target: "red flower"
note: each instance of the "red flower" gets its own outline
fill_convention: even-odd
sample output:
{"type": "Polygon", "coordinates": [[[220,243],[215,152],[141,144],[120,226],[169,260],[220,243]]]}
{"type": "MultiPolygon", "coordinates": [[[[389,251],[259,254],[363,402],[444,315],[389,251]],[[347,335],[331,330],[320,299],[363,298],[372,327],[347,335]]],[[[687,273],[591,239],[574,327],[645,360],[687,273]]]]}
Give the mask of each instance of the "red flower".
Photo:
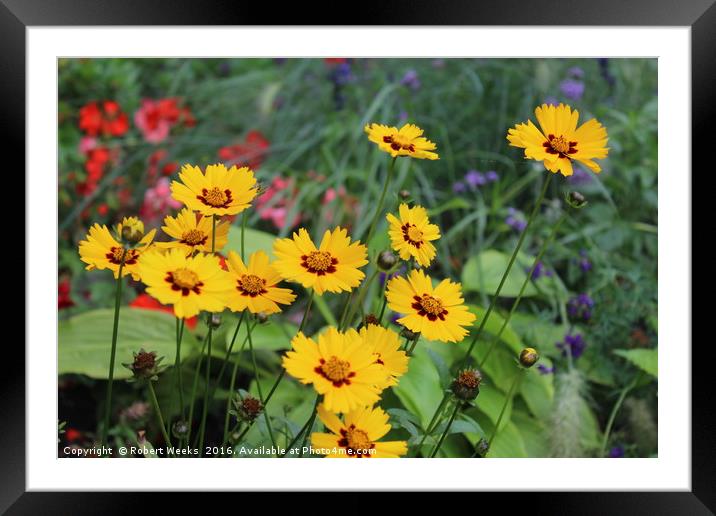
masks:
{"type": "MultiPolygon", "coordinates": [[[[172,307],[168,305],[164,305],[152,297],[145,293],[141,293],[129,305],[129,306],[142,309],[162,311],[173,314],[174,312],[172,307]]],[[[193,330],[196,326],[197,322],[197,318],[196,316],[186,320],[186,326],[193,330]]]]}
{"type": "Polygon", "coordinates": [[[58,283],[58,309],[62,310],[63,309],[71,307],[75,305],[74,301],[71,298],[70,293],[71,287],[69,278],[65,278],[58,283]]]}
{"type": "Polygon", "coordinates": [[[218,152],[219,157],[228,165],[247,166],[256,171],[262,164],[269,147],[270,143],[259,130],[251,130],[247,135],[244,142],[220,148],[218,152]]]}
{"type": "Polygon", "coordinates": [[[169,135],[171,128],[181,121],[187,126],[193,126],[196,122],[188,108],[181,106],[178,98],[166,98],[161,100],[144,99],[139,110],[135,112],[134,119],[137,126],[143,134],[145,140],[151,143],[158,143],[164,141],[169,135]]]}
{"type": "Polygon", "coordinates": [[[104,136],[122,136],[128,131],[129,127],[128,117],[121,109],[117,102],[110,100],[105,100],[102,104],[101,109],[96,101],[90,102],[80,109],[80,116],[79,127],[89,136],[94,137],[100,134],[104,136]]]}
{"type": "Polygon", "coordinates": [[[97,210],[98,214],[102,216],[106,216],[109,210],[109,206],[105,203],[103,203],[98,206],[97,210]]]}
{"type": "Polygon", "coordinates": [[[81,440],[83,436],[83,434],[78,430],[74,428],[67,428],[65,432],[65,439],[69,442],[77,442],[81,440]]]}
{"type": "Polygon", "coordinates": [[[334,65],[343,64],[347,62],[349,60],[346,58],[324,58],[324,63],[328,65],[334,65]]]}

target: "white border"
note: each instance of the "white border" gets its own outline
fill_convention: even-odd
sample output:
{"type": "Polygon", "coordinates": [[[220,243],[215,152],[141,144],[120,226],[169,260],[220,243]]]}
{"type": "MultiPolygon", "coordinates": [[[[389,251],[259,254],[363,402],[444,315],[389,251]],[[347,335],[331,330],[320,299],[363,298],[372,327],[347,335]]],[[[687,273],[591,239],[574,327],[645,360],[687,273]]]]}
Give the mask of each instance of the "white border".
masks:
{"type": "Polygon", "coordinates": [[[30,27],[27,32],[27,150],[28,223],[27,276],[27,490],[260,489],[392,489],[551,490],[690,490],[690,484],[690,196],[690,31],[689,27],[660,28],[464,28],[245,28],[227,27],[195,28],[62,28],[30,27]],[[245,461],[202,459],[130,460],[126,459],[56,460],[56,288],[56,207],[57,103],[56,60],[58,56],[279,56],[284,57],[335,56],[488,57],[655,57],[659,57],[659,189],[659,270],[659,298],[662,316],[659,320],[660,351],[659,446],[659,459],[511,459],[470,461],[458,459],[341,461],[256,459],[245,461]]]}

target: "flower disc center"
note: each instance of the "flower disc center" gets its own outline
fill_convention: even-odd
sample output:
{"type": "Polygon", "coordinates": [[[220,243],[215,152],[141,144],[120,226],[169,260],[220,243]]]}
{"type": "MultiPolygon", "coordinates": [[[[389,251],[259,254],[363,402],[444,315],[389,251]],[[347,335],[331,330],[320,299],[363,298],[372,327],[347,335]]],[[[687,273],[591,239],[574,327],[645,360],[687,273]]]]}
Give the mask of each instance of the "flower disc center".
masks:
{"type": "Polygon", "coordinates": [[[332,264],[332,257],[330,253],[323,251],[314,251],[308,255],[306,259],[306,263],[311,270],[318,271],[325,271],[329,269],[332,264]]]}
{"type": "Polygon", "coordinates": [[[419,303],[423,310],[427,313],[436,316],[438,316],[442,314],[444,310],[442,303],[437,299],[429,295],[424,294],[421,299],[419,303]]]}
{"type": "Polygon", "coordinates": [[[191,245],[195,245],[202,244],[206,241],[207,237],[203,232],[197,229],[192,229],[182,234],[181,240],[187,244],[191,245]]]}
{"type": "Polygon", "coordinates": [[[246,292],[250,294],[257,294],[261,293],[264,289],[265,281],[259,277],[255,275],[243,275],[239,281],[241,289],[246,292]]]}
{"type": "Polygon", "coordinates": [[[177,286],[183,289],[192,289],[200,283],[198,275],[193,271],[185,268],[181,268],[174,271],[172,274],[173,283],[177,286]]]}
{"type": "Polygon", "coordinates": [[[227,201],[227,197],[225,193],[218,188],[214,187],[204,193],[204,198],[207,204],[216,207],[220,207],[225,205],[227,201]]]}
{"type": "Polygon", "coordinates": [[[346,430],[346,438],[348,446],[351,450],[367,450],[372,448],[373,444],[371,440],[365,431],[358,429],[354,428],[350,428],[346,430]]]}
{"type": "Polygon", "coordinates": [[[334,382],[339,382],[348,378],[350,371],[350,363],[346,361],[341,360],[335,356],[333,356],[320,366],[322,372],[327,378],[334,382]]]}

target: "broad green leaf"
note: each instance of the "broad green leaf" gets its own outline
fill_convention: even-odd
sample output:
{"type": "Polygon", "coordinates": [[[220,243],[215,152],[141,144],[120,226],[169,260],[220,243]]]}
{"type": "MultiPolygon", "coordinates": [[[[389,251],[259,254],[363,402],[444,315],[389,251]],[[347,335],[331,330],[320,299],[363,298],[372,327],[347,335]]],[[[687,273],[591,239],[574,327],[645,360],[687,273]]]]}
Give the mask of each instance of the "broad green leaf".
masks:
{"type": "Polygon", "coordinates": [[[495,437],[488,453],[488,457],[493,458],[521,458],[528,457],[527,449],[522,434],[516,425],[509,421],[508,423],[503,425],[501,430],[495,437]]]}
{"type": "MultiPolygon", "coordinates": [[[[494,296],[509,262],[510,256],[494,249],[489,249],[469,259],[463,268],[462,277],[463,288],[467,291],[481,291],[494,296]]],[[[526,277],[525,267],[531,265],[531,258],[519,256],[506,279],[500,294],[503,297],[517,297],[526,277]]],[[[537,291],[531,282],[526,285],[523,296],[527,297],[536,295],[537,291]]]]}
{"type": "MultiPolygon", "coordinates": [[[[509,345],[512,350],[519,353],[523,347],[522,342],[519,336],[513,329],[509,323],[502,332],[500,339],[505,343],[509,345]]],[[[503,316],[493,310],[490,315],[485,324],[483,331],[488,333],[493,336],[497,335],[504,324],[504,320],[503,316]]],[[[471,330],[475,332],[481,323],[486,313],[486,309],[473,305],[469,305],[469,310],[477,316],[477,318],[471,330]]],[[[493,339],[486,339],[484,335],[480,337],[484,340],[490,341],[493,339]]],[[[466,340],[472,338],[467,336],[466,340]]]]}
{"type": "MultiPolygon", "coordinates": [[[[487,416],[494,426],[499,418],[500,413],[506,401],[507,394],[498,389],[493,385],[489,385],[483,384],[480,389],[480,393],[475,401],[478,410],[487,416]]],[[[511,416],[513,401],[507,404],[500,426],[501,430],[509,421],[511,416]]]]}
{"type": "MultiPolygon", "coordinates": [[[[554,394],[554,387],[553,383],[554,375],[550,374],[542,375],[535,367],[526,372],[520,387],[520,392],[531,413],[536,417],[542,420],[549,417],[551,411],[554,394]]],[[[549,367],[550,364],[544,358],[540,361],[549,367]]]]}
{"type": "Polygon", "coordinates": [[[519,429],[528,457],[533,458],[546,458],[550,456],[548,439],[543,423],[521,410],[515,410],[512,415],[512,423],[519,429]]]}
{"type": "MultiPolygon", "coordinates": [[[[272,234],[252,229],[247,227],[245,230],[244,240],[245,250],[245,257],[247,261],[250,255],[257,251],[262,250],[268,254],[273,259],[275,258],[272,251],[274,242],[278,236],[272,234]]],[[[231,226],[229,230],[227,243],[223,250],[223,254],[227,255],[229,251],[234,250],[240,257],[241,253],[241,228],[236,226],[231,226]]]]}
{"type": "Polygon", "coordinates": [[[400,378],[397,386],[393,387],[393,391],[401,401],[406,409],[419,417],[422,427],[426,428],[434,412],[442,400],[443,394],[440,384],[440,377],[436,367],[425,351],[418,346],[414,355],[410,360],[408,372],[400,378]]]}
{"type": "MultiPolygon", "coordinates": [[[[58,373],[76,373],[99,379],[107,379],[111,348],[114,309],[101,309],[83,313],[58,323],[58,373]]],[[[132,363],[133,353],[143,348],[147,351],[155,351],[158,357],[164,357],[161,365],[170,365],[174,363],[176,348],[176,333],[175,318],[171,315],[161,311],[122,307],[120,314],[114,375],[114,379],[126,379],[132,376],[131,371],[124,367],[122,363],[132,363]]],[[[191,332],[185,330],[182,342],[182,360],[188,357],[200,347],[191,332]]]]}
{"type": "Polygon", "coordinates": [[[630,349],[628,350],[615,350],[614,353],[624,358],[640,369],[657,378],[658,372],[658,349],[630,349]]]}

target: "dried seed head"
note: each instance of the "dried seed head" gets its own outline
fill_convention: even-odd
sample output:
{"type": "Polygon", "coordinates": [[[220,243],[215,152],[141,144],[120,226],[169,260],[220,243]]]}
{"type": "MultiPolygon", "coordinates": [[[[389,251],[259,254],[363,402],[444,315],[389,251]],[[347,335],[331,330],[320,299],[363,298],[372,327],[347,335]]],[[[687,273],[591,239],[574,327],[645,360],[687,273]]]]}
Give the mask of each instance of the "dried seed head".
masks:
{"type": "Polygon", "coordinates": [[[384,271],[388,271],[392,269],[398,262],[398,258],[391,250],[387,250],[382,252],[378,255],[377,262],[379,268],[384,271]]]}
{"type": "Polygon", "coordinates": [[[380,322],[376,315],[375,315],[371,313],[365,315],[359,327],[359,329],[363,327],[365,327],[369,325],[376,325],[380,326],[380,322]]]}
{"type": "Polygon", "coordinates": [[[460,371],[457,376],[453,381],[451,385],[451,389],[454,395],[459,399],[465,401],[472,401],[479,395],[479,386],[482,380],[482,375],[477,369],[466,369],[466,370],[460,371]]]}
{"type": "Polygon", "coordinates": [[[263,409],[263,406],[260,400],[250,395],[246,395],[242,397],[240,396],[233,400],[233,404],[236,409],[232,412],[240,421],[251,422],[255,420],[260,414],[263,409]]]}
{"type": "Polygon", "coordinates": [[[159,372],[159,364],[164,357],[157,358],[156,352],[147,352],[141,348],[139,352],[133,353],[134,359],[131,364],[122,364],[132,371],[135,379],[150,379],[155,380],[156,376],[159,372]]]}

